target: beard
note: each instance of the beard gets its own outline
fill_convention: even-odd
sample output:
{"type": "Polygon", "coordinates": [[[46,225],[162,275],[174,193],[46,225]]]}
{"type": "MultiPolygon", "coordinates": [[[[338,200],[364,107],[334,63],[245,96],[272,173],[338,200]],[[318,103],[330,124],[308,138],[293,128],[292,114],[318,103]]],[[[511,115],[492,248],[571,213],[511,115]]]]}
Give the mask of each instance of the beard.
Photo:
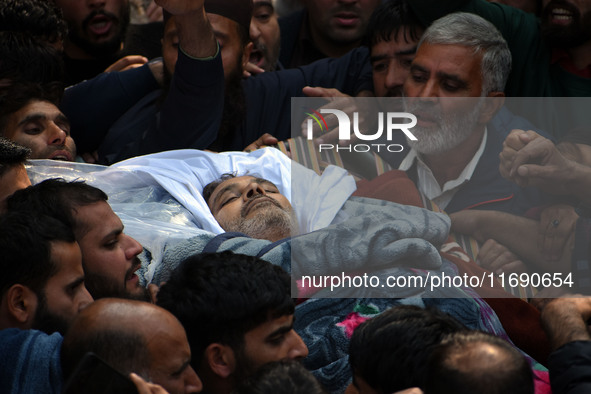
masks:
{"type": "Polygon", "coordinates": [[[256,239],[277,240],[289,237],[297,232],[297,222],[293,210],[289,210],[282,207],[276,202],[268,197],[262,195],[258,195],[249,200],[252,201],[261,198],[268,198],[268,202],[259,202],[260,206],[257,207],[258,211],[252,218],[246,218],[247,213],[246,209],[250,206],[251,202],[244,205],[241,211],[240,217],[224,225],[224,230],[228,232],[240,232],[256,239]]]}
{"type": "Polygon", "coordinates": [[[68,37],[70,41],[90,55],[98,58],[113,55],[119,51],[121,47],[121,43],[124,41],[130,21],[130,10],[129,3],[123,2],[120,11],[121,19],[114,14],[100,10],[92,11],[82,22],[80,26],[69,24],[69,32],[68,37]],[[84,33],[88,30],[88,26],[91,20],[98,15],[102,15],[108,18],[113,24],[118,31],[110,40],[103,42],[96,42],[86,37],[84,33]]]}
{"type": "Polygon", "coordinates": [[[439,107],[432,105],[428,108],[418,100],[414,100],[410,104],[406,98],[404,101],[406,111],[412,113],[419,112],[428,113],[439,126],[439,128],[431,128],[416,126],[411,129],[412,133],[418,139],[414,141],[407,138],[408,145],[420,154],[427,155],[439,154],[447,152],[456,147],[466,140],[473,132],[478,122],[481,110],[485,102],[485,97],[480,97],[470,112],[462,111],[455,111],[449,114],[444,114],[439,107]]]}
{"type": "Polygon", "coordinates": [[[581,45],[591,39],[591,11],[582,15],[579,9],[570,3],[563,0],[553,0],[542,10],[541,23],[541,30],[542,36],[545,42],[552,47],[565,48],[573,48],[581,45]],[[571,22],[567,25],[557,25],[552,23],[552,11],[558,8],[564,9],[569,12],[571,16],[571,22]]]}
{"type": "Polygon", "coordinates": [[[40,294],[38,297],[38,303],[32,326],[32,328],[50,334],[57,332],[63,335],[65,334],[70,324],[69,320],[62,316],[55,314],[49,310],[46,299],[45,294],[40,294]]]}
{"type": "MultiPolygon", "coordinates": [[[[116,281],[111,277],[96,273],[85,272],[85,285],[94,300],[102,298],[119,298],[142,301],[150,301],[151,299],[148,289],[140,286],[132,291],[125,288],[125,282],[121,283],[116,281]]],[[[127,278],[136,270],[139,263],[138,259],[127,272],[125,277],[127,278]]]]}

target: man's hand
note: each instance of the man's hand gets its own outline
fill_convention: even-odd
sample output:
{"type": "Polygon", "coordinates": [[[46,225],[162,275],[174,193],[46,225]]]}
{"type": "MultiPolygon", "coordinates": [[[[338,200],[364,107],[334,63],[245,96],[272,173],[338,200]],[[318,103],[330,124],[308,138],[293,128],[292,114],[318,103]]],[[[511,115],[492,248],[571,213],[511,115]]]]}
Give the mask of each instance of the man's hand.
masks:
{"type": "Polygon", "coordinates": [[[137,389],[138,394],[169,394],[162,386],[155,384],[147,382],[135,373],[131,373],[129,376],[132,381],[135,385],[137,389]]]}
{"type": "MultiPolygon", "coordinates": [[[[359,115],[358,123],[360,131],[373,127],[372,123],[377,117],[377,106],[368,106],[365,108],[358,108],[359,101],[352,97],[343,93],[336,89],[331,88],[313,87],[308,86],[303,88],[303,93],[309,97],[320,97],[329,99],[329,103],[317,109],[318,111],[323,108],[338,109],[350,115],[350,119],[353,120],[352,113],[356,111],[359,115]]],[[[321,126],[313,122],[313,135],[319,137],[315,139],[316,144],[329,143],[338,143],[346,145],[357,140],[355,134],[351,133],[350,140],[345,140],[339,141],[339,124],[336,116],[325,116],[327,130],[322,134],[321,126]]],[[[307,122],[302,123],[302,136],[307,137],[307,122]]]]}
{"type": "Polygon", "coordinates": [[[153,0],[149,5],[146,10],[146,15],[148,22],[158,22],[163,21],[163,12],[162,7],[158,6],[153,0]]]}
{"type": "Polygon", "coordinates": [[[105,72],[118,72],[140,67],[147,63],[148,59],[142,56],[136,55],[130,55],[122,58],[118,60],[105,69],[105,72]]]}
{"type": "Polygon", "coordinates": [[[244,70],[243,71],[243,77],[246,78],[251,77],[249,76],[260,74],[265,72],[265,70],[258,66],[250,62],[247,62],[247,63],[244,70]]]}
{"type": "Polygon", "coordinates": [[[278,139],[270,134],[269,133],[265,133],[260,137],[256,140],[247,146],[244,150],[244,152],[250,152],[267,146],[274,145],[278,143],[278,139]]]}
{"type": "Polygon", "coordinates": [[[520,273],[527,272],[527,268],[523,261],[513,252],[503,245],[492,239],[489,239],[480,247],[477,258],[479,265],[498,274],[503,273],[520,273]]]}
{"type": "Polygon", "coordinates": [[[572,206],[564,204],[560,204],[545,208],[542,212],[538,228],[538,247],[541,253],[547,255],[550,260],[558,261],[564,253],[569,241],[575,232],[576,223],[579,217],[572,206]]]}
{"type": "Polygon", "coordinates": [[[542,324],[550,339],[552,344],[552,348],[556,349],[565,344],[574,341],[580,340],[587,341],[591,339],[588,329],[587,322],[591,316],[591,298],[581,296],[574,298],[559,298],[550,302],[543,308],[541,316],[542,324]]]}

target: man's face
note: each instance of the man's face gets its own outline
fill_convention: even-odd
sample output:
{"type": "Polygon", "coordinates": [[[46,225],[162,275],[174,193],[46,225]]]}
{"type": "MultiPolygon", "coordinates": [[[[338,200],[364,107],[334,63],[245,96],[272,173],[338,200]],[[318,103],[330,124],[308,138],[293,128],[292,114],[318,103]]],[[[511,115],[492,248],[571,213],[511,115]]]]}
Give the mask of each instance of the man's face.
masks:
{"type": "Polygon", "coordinates": [[[0,176],[0,214],[6,210],[6,200],[15,192],[32,185],[31,184],[24,165],[16,165],[7,169],[4,175],[0,176]]]}
{"type": "Polygon", "coordinates": [[[51,259],[58,268],[58,272],[48,279],[42,293],[38,297],[38,301],[32,328],[41,330],[48,333],[56,332],[64,333],[81,310],[94,300],[84,285],[84,275],[80,248],[77,243],[53,242],[51,246],[51,259]]]}
{"type": "Polygon", "coordinates": [[[69,30],[68,37],[70,41],[88,55],[95,57],[109,56],[120,50],[129,22],[130,9],[128,0],[55,0],[57,6],[61,8],[69,30]]]}
{"type": "Polygon", "coordinates": [[[254,238],[266,239],[274,241],[290,236],[296,224],[295,217],[291,205],[274,184],[266,180],[249,176],[241,176],[224,181],[215,189],[209,199],[208,204],[213,215],[223,229],[228,232],[235,231],[241,232],[254,238]]]}
{"type": "Polygon", "coordinates": [[[463,142],[472,134],[476,125],[480,120],[480,112],[483,101],[472,98],[481,96],[482,89],[481,66],[481,54],[474,55],[473,50],[465,46],[453,45],[423,44],[418,50],[411,66],[410,73],[404,84],[404,91],[406,110],[417,117],[417,126],[412,129],[413,134],[417,137],[417,141],[409,141],[409,145],[424,154],[433,154],[446,152],[463,142]]]}
{"type": "Polygon", "coordinates": [[[579,46],[591,40],[591,0],[543,0],[543,9],[541,19],[541,27],[544,38],[551,46],[562,48],[571,48],[579,46]]]}
{"type": "Polygon", "coordinates": [[[278,60],[280,45],[280,30],[278,22],[278,18],[273,6],[271,0],[254,0],[254,8],[250,26],[250,37],[254,44],[254,47],[250,55],[250,62],[262,68],[266,71],[274,71],[278,60]]]}
{"type": "Polygon", "coordinates": [[[381,0],[356,0],[344,2],[337,0],[303,0],[308,12],[312,30],[317,32],[326,40],[336,43],[347,44],[352,43],[361,39],[365,33],[369,19],[374,9],[380,4],[381,0]]]}
{"type": "MultiPolygon", "coordinates": [[[[231,77],[236,75],[241,76],[243,68],[246,63],[247,59],[244,55],[245,48],[242,46],[237,27],[237,23],[227,18],[214,14],[208,13],[207,16],[214,31],[215,36],[220,45],[221,54],[224,70],[224,74],[226,81],[231,77]]],[[[174,21],[174,17],[171,17],[166,24],[162,42],[164,63],[167,71],[172,75],[178,58],[178,51],[179,41],[178,30],[174,21]]]]}
{"type": "Polygon", "coordinates": [[[195,393],[202,391],[202,383],[196,373],[190,365],[191,355],[190,349],[184,328],[173,316],[165,315],[155,321],[151,330],[146,339],[147,347],[151,357],[149,374],[152,382],[161,385],[168,393],[173,394],[195,393]]]}
{"type": "Polygon", "coordinates": [[[130,298],[144,300],[149,299],[147,290],[140,285],[138,276],[134,273],[140,268],[140,261],[137,256],[141,253],[142,247],[137,241],[123,233],[124,228],[120,219],[112,210],[108,203],[103,201],[76,208],[75,219],[82,228],[78,230],[76,234],[82,253],[87,285],[89,290],[95,299],[110,297],[130,298]]]}
{"type": "MultiPolygon", "coordinates": [[[[405,29],[401,28],[395,37],[393,33],[388,41],[380,41],[372,46],[370,58],[372,69],[375,97],[401,97],[404,82],[409,74],[411,64],[416,52],[418,40],[413,40],[409,32],[405,29]]],[[[422,35],[422,30],[417,34],[422,35]]]]}
{"type": "Polygon", "coordinates": [[[53,104],[47,101],[33,100],[26,105],[8,117],[2,136],[32,150],[30,159],[51,159],[73,161],[76,155],[76,146],[70,134],[70,125],[65,115],[53,104]]]}
{"type": "Polygon", "coordinates": [[[247,332],[244,336],[244,348],[237,358],[237,364],[236,369],[239,375],[245,376],[254,372],[260,367],[268,362],[277,361],[285,359],[300,359],[305,358],[308,354],[308,349],[301,337],[297,334],[293,328],[294,315],[285,315],[278,318],[270,320],[262,324],[247,332]]]}

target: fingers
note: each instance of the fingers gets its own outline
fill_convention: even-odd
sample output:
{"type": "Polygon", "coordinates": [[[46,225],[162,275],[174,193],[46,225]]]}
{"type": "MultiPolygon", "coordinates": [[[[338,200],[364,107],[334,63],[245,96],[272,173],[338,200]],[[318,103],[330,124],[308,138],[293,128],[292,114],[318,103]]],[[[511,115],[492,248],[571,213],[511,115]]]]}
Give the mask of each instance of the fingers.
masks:
{"type": "Polygon", "coordinates": [[[496,273],[499,274],[503,272],[526,272],[526,265],[520,260],[520,258],[503,245],[490,238],[483,244],[478,253],[477,260],[480,266],[496,273]]]}
{"type": "Polygon", "coordinates": [[[563,254],[570,236],[574,233],[577,221],[579,217],[572,206],[561,204],[546,208],[542,212],[538,228],[538,247],[541,253],[547,255],[550,260],[559,260],[563,254]]]}
{"type": "Polygon", "coordinates": [[[131,373],[129,376],[132,381],[135,385],[139,394],[169,394],[166,390],[159,385],[147,382],[135,373],[131,373]]]}
{"type": "Polygon", "coordinates": [[[499,169],[502,176],[509,180],[510,180],[523,187],[527,186],[528,180],[516,173],[516,169],[519,165],[523,164],[529,160],[529,152],[523,152],[524,148],[533,141],[542,137],[535,132],[530,130],[526,131],[518,129],[514,129],[506,138],[503,144],[503,151],[499,154],[500,162],[499,169]]]}
{"type": "Polygon", "coordinates": [[[130,55],[122,58],[118,60],[105,69],[105,72],[117,72],[122,71],[133,68],[139,67],[147,63],[148,59],[145,57],[137,55],[130,55]]]}
{"type": "Polygon", "coordinates": [[[265,70],[252,63],[248,62],[247,61],[245,68],[243,72],[243,76],[246,77],[250,77],[248,76],[260,74],[265,72],[265,70]]]}
{"type": "Polygon", "coordinates": [[[157,295],[159,291],[159,286],[158,286],[155,284],[149,284],[148,287],[148,291],[150,295],[151,302],[154,304],[156,304],[157,300],[157,295]]]}
{"type": "Polygon", "coordinates": [[[261,148],[266,146],[273,145],[277,144],[279,141],[277,138],[268,133],[265,133],[255,141],[247,146],[244,150],[244,152],[250,152],[261,148]]]}
{"type": "Polygon", "coordinates": [[[96,151],[92,152],[89,152],[83,153],[80,155],[86,163],[89,163],[94,164],[98,162],[98,152],[96,151]]]}

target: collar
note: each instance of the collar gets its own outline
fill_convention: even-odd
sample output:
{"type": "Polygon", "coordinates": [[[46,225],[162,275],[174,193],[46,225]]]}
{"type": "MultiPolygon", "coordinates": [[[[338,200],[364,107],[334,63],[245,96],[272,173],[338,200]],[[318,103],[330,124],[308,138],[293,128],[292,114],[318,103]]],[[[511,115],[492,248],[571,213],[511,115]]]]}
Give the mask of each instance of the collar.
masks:
{"type": "Polygon", "coordinates": [[[485,149],[488,131],[486,127],[480,145],[473,157],[460,174],[458,178],[448,181],[441,187],[435,178],[431,170],[421,158],[418,152],[411,148],[408,154],[399,166],[399,170],[408,171],[416,164],[417,180],[416,178],[417,187],[421,193],[436,203],[440,208],[445,209],[455,194],[462,185],[470,180],[485,149]]]}

